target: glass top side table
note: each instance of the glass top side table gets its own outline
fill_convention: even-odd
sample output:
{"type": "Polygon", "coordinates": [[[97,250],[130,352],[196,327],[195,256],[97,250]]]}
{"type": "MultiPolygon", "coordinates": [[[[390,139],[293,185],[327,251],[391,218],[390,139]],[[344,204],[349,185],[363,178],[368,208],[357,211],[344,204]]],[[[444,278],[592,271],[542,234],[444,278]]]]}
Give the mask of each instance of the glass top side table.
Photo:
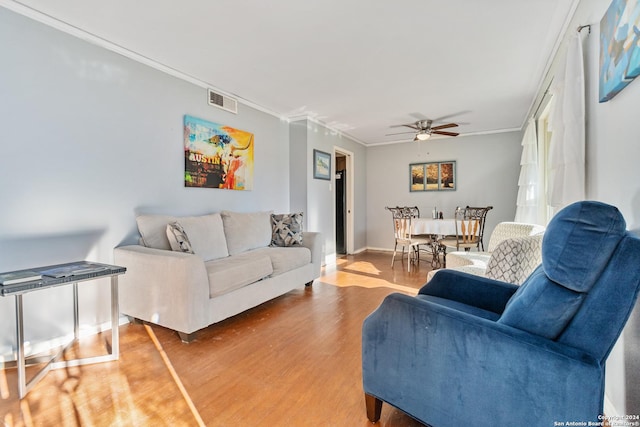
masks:
{"type": "MultiPolygon", "coordinates": [[[[15,300],[16,332],[16,363],[18,378],[18,390],[20,400],[32,389],[34,385],[44,377],[49,370],[116,360],[119,358],[119,335],[118,276],[126,272],[126,268],[114,265],[83,261],[27,269],[33,275],[31,280],[9,283],[10,279],[0,285],[0,297],[7,297],[13,296],[15,300]],[[73,285],[74,337],[57,354],[53,355],[46,365],[29,380],[26,379],[26,359],[24,343],[23,295],[32,292],[70,284],[73,285]],[[70,360],[60,360],[67,348],[79,339],[78,283],[105,277],[111,277],[111,334],[112,342],[108,354],[104,355],[70,360]]],[[[25,270],[1,273],[0,277],[27,276],[22,274],[25,270]]]]}

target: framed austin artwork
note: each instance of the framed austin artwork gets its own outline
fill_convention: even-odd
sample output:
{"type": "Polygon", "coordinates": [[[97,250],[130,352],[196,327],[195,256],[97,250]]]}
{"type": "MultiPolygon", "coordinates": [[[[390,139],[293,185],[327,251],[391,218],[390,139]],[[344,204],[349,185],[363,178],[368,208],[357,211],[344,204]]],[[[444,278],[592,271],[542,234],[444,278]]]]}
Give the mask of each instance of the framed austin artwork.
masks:
{"type": "Polygon", "coordinates": [[[251,133],[190,116],[184,115],[184,151],[185,167],[184,182],[186,187],[198,187],[237,190],[252,190],[253,186],[254,162],[254,135],[251,133]]]}

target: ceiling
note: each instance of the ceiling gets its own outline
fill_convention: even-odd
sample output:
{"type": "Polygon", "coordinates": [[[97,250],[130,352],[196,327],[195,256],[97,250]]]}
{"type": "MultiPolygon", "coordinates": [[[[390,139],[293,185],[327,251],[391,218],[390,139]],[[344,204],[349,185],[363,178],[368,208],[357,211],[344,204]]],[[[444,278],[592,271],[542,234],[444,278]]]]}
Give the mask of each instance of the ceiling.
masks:
{"type": "Polygon", "coordinates": [[[310,117],[367,145],[413,140],[413,134],[385,136],[403,130],[389,126],[429,118],[462,123],[456,131],[470,135],[521,129],[541,84],[550,58],[578,0],[461,0],[448,2],[432,0],[306,0],[243,1],[239,0],[193,0],[186,2],[155,0],[20,0],[0,0],[1,5],[49,23],[59,21],[73,33],[85,33],[107,41],[121,51],[133,53],[205,84],[276,115],[290,119],[310,117]]]}

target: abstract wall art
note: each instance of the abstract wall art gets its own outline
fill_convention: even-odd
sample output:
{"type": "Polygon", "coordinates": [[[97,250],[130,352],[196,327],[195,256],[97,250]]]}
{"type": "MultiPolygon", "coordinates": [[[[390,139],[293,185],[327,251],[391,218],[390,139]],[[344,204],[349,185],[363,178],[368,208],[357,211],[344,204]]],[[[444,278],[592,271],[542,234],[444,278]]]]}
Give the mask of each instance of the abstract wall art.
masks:
{"type": "Polygon", "coordinates": [[[640,74],[640,0],[613,0],[600,23],[599,94],[599,101],[602,103],[610,100],[629,84],[632,80],[640,74]]]}
{"type": "Polygon", "coordinates": [[[252,190],[253,186],[254,162],[254,135],[251,133],[190,116],[184,115],[184,153],[185,167],[184,182],[186,187],[198,187],[237,190],[252,190]]]}

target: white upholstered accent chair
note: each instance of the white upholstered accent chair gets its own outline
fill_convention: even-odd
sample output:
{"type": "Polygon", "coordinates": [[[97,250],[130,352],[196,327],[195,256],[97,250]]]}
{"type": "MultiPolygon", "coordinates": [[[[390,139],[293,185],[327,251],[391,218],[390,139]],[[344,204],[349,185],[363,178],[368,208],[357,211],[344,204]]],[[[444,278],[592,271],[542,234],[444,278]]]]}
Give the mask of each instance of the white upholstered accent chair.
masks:
{"type": "MultiPolygon", "coordinates": [[[[497,225],[491,235],[488,246],[487,251],[475,252],[458,251],[447,254],[447,268],[504,281],[515,284],[521,284],[535,267],[540,263],[541,245],[542,238],[545,228],[541,225],[512,222],[502,222],[497,225]]],[[[437,270],[428,272],[427,280],[431,279],[437,270]]]]}

